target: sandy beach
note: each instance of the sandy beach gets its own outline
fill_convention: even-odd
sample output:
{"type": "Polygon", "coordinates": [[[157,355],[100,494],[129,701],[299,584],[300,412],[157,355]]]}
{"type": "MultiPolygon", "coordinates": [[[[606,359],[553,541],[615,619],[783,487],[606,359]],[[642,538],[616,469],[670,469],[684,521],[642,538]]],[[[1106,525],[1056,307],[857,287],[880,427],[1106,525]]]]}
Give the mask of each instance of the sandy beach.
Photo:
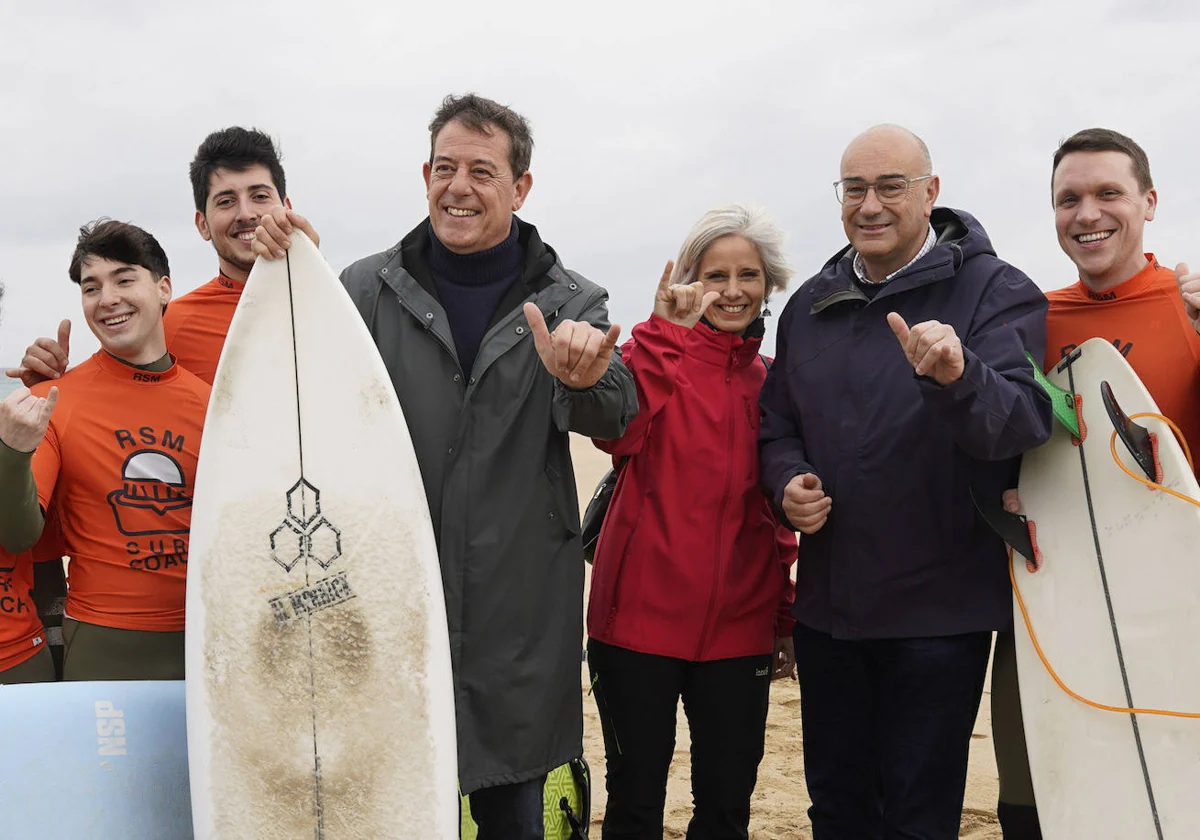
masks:
{"type": "MultiPolygon", "coordinates": [[[[764,758],[759,769],[758,781],[753,800],[750,833],[751,840],[806,840],[812,837],[806,812],[809,804],[804,783],[798,687],[794,681],[778,681],[772,685],[764,758]]],[[[998,788],[991,736],[990,713],[990,689],[987,685],[974,731],[960,837],[966,840],[998,840],[1002,836],[994,813],[998,788]]],[[[691,811],[687,728],[681,707],[675,754],[668,785],[665,838],[684,838],[691,811]]],[[[598,839],[605,805],[603,744],[598,714],[593,699],[586,694],[587,676],[586,665],[581,673],[585,717],[584,752],[593,772],[592,828],[598,839]]],[[[588,440],[573,435],[572,448],[581,506],[585,505],[595,485],[610,464],[608,457],[594,448],[588,440]]]]}

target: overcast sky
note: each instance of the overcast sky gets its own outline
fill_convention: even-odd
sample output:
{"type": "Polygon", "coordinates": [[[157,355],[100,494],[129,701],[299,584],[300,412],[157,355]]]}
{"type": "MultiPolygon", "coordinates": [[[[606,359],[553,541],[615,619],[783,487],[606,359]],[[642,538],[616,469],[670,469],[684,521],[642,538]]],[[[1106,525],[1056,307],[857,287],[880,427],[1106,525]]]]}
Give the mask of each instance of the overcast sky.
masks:
{"type": "Polygon", "coordinates": [[[0,326],[0,362],[15,362],[33,337],[52,334],[60,317],[76,317],[73,362],[95,349],[66,269],[78,225],[103,215],[134,222],[154,232],[168,252],[177,296],[215,275],[215,254],[196,232],[186,166],[206,133],[233,124],[260,127],[281,146],[292,203],[319,229],[325,256],[336,269],[396,242],[427,213],[420,167],[428,154],[427,122],[445,93],[475,91],[510,105],[529,118],[534,128],[533,189],[522,213],[569,265],[610,289],[612,318],[627,329],[647,316],[657,277],[695,219],[710,207],[741,199],[764,204],[784,227],[798,286],[845,242],[831,185],[845,144],[859,131],[878,122],[901,122],[928,141],[942,185],[941,204],[967,209],[982,220],[998,252],[1048,290],[1074,282],[1073,268],[1057,247],[1048,195],[1050,157],[1060,138],[1095,124],[1130,134],[1148,150],[1159,193],[1159,217],[1147,228],[1147,246],[1166,263],[1200,258],[1197,229],[1200,29],[1194,0],[1097,0],[1093,2],[706,2],[456,2],[198,3],[45,1],[0,5],[0,278],[7,286],[0,326]]]}

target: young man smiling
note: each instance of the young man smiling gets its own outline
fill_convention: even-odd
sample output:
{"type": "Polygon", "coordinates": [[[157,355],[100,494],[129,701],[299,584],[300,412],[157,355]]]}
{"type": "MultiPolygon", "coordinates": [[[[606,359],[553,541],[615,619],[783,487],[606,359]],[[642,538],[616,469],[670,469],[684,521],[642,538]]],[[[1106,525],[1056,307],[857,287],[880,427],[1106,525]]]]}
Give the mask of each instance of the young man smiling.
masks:
{"type": "Polygon", "coordinates": [[[172,293],[166,256],[154,237],[139,228],[112,220],[82,227],[68,273],[80,287],[84,317],[103,348],[57,381],[14,390],[0,405],[0,546],[13,554],[29,550],[42,535],[51,506],[59,512],[66,551],[71,557],[64,635],[66,639],[66,680],[126,679],[183,679],[184,594],[192,486],[210,387],[182,368],[167,352],[162,316],[172,293]]]}
{"type": "MultiPolygon", "coordinates": [[[[195,204],[195,225],[202,238],[212,243],[218,258],[218,274],[213,279],[174,301],[163,320],[167,347],[183,367],[211,386],[228,329],[256,256],[252,248],[255,229],[272,208],[277,206],[281,221],[298,226],[317,242],[317,236],[306,220],[291,211],[282,164],[272,139],[261,131],[234,126],[211,133],[201,144],[188,170],[195,204]]],[[[20,367],[7,372],[10,377],[20,377],[26,386],[60,376],[68,367],[70,320],[61,322],[56,339],[40,338],[28,348],[20,367]]]]}
{"type": "MultiPolygon", "coordinates": [[[[1044,368],[1048,369],[1083,342],[1097,335],[1110,341],[1123,353],[1163,413],[1177,423],[1194,452],[1200,445],[1200,337],[1197,333],[1197,301],[1188,290],[1200,291],[1200,275],[1190,273],[1183,263],[1172,271],[1144,250],[1144,228],[1155,216],[1158,200],[1145,151],[1131,138],[1106,128],[1089,128],[1073,135],[1060,145],[1053,156],[1051,194],[1059,245],[1078,270],[1077,283],[1048,293],[1047,338],[1044,368]]],[[[1013,633],[997,634],[992,681],[992,721],[1000,784],[998,814],[1006,840],[1040,840],[1041,835],[1028,762],[1019,697],[1013,633]]],[[[1019,513],[1020,502],[1015,489],[1004,495],[1006,510],[1019,513]]]]}

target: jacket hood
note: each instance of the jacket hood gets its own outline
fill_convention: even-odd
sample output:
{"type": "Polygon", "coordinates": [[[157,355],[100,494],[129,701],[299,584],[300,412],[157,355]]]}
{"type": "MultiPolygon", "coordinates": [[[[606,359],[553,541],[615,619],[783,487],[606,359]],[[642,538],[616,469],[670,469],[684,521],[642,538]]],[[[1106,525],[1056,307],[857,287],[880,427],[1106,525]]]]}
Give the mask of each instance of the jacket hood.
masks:
{"type": "MultiPolygon", "coordinates": [[[[995,256],[995,251],[985,230],[975,217],[964,211],[946,207],[934,207],[929,220],[937,237],[937,242],[931,251],[888,282],[889,287],[897,290],[949,278],[955,275],[966,261],[981,256],[995,256]]],[[[858,287],[852,265],[855,254],[854,248],[848,244],[827,261],[819,274],[809,280],[815,311],[845,299],[866,299],[866,295],[858,287]]]]}
{"type": "MultiPolygon", "coordinates": [[[[943,248],[948,248],[955,256],[956,267],[966,260],[982,254],[995,256],[995,251],[985,230],[975,217],[964,211],[947,207],[935,207],[931,213],[930,222],[937,237],[937,243],[931,252],[907,270],[905,274],[919,270],[932,259],[934,254],[943,248]]],[[[856,253],[851,245],[846,245],[829,259],[823,267],[823,271],[836,266],[844,260],[846,270],[853,275],[851,263],[856,253]]]]}

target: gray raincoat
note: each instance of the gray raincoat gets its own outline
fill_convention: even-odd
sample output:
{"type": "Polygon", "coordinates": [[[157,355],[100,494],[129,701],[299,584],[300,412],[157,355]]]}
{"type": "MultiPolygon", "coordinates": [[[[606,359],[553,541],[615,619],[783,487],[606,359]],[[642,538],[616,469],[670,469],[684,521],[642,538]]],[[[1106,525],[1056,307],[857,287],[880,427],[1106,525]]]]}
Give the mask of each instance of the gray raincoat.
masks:
{"type": "Polygon", "coordinates": [[[604,331],[609,327],[605,290],[565,268],[531,225],[517,221],[526,256],[525,272],[498,306],[470,371],[461,371],[449,325],[421,255],[430,235],[427,219],[393,248],[353,263],[341,277],[375,340],[399,396],[419,462],[439,548],[454,671],[460,784],[463,792],[532,779],[582,754],[581,662],[583,575],[579,511],[567,432],[603,439],[619,438],[638,407],[632,376],[615,354],[606,375],[591,389],[572,392],[550,375],[539,360],[521,304],[530,300],[540,307],[551,329],[562,319],[585,321],[604,331]]]}

